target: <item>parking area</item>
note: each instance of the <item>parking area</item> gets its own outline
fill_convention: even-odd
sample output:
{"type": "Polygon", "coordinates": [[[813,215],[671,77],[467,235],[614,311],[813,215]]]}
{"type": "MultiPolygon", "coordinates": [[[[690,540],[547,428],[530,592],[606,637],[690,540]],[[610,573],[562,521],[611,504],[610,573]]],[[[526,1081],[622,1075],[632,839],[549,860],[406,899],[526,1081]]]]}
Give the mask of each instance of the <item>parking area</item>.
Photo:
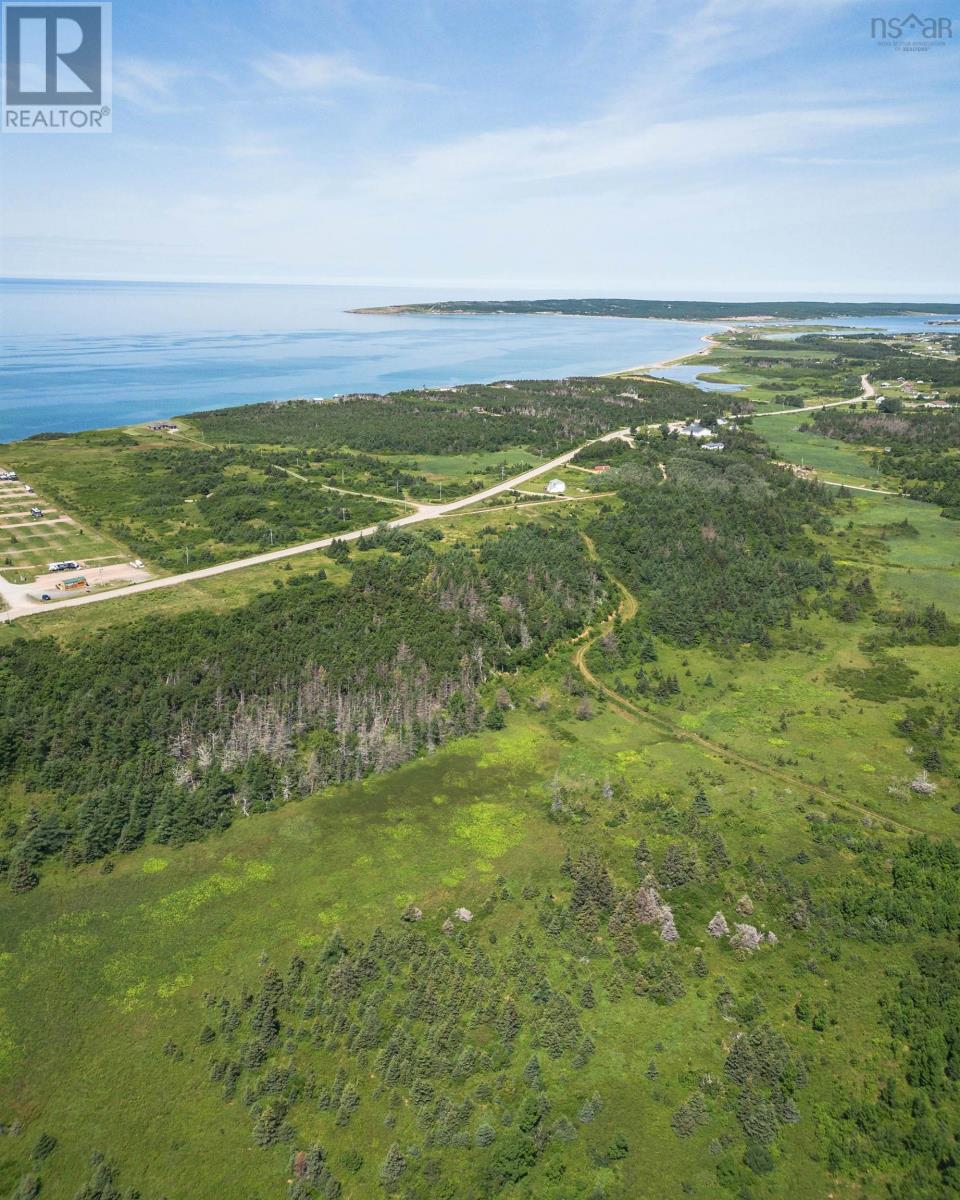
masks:
{"type": "Polygon", "coordinates": [[[12,472],[0,468],[0,575],[10,583],[35,585],[41,589],[53,587],[58,595],[64,594],[55,585],[63,579],[54,577],[48,569],[51,562],[74,561],[82,564],[82,570],[92,587],[116,582],[133,582],[148,578],[150,574],[140,566],[133,567],[130,553],[107,535],[83,527],[69,515],[34,491],[29,483],[19,478],[2,478],[12,472]]]}
{"type": "Polygon", "coordinates": [[[74,594],[79,594],[112,584],[140,582],[151,578],[151,573],[142,566],[137,567],[131,562],[118,563],[98,566],[82,559],[75,567],[55,572],[47,572],[37,575],[31,592],[40,599],[48,594],[51,600],[74,594]]]}

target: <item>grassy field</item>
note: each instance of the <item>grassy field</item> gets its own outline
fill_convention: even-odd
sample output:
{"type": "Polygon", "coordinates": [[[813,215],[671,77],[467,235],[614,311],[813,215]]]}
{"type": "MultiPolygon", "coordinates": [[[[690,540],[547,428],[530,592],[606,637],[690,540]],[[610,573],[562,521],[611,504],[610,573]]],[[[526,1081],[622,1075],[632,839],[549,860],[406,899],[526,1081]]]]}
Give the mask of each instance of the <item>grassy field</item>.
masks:
{"type": "Polygon", "coordinates": [[[709,379],[714,382],[741,385],[735,398],[764,408],[781,407],[776,398],[795,394],[805,397],[807,402],[829,402],[855,397],[859,392],[859,380],[855,373],[838,371],[822,364],[823,352],[793,345],[785,350],[778,346],[775,365],[771,365],[770,360],[773,356],[754,348],[747,350],[731,345],[728,338],[708,354],[686,361],[720,369],[710,372],[709,379]]]}
{"type": "MultiPolygon", "coordinates": [[[[884,795],[888,774],[903,773],[905,744],[889,735],[893,706],[852,701],[830,678],[836,665],[865,663],[855,646],[864,626],[843,629],[814,618],[803,630],[824,643],[810,651],[778,651],[774,663],[660,649],[661,663],[681,676],[682,702],[663,711],[679,730],[695,730],[766,766],[831,786],[839,805],[665,733],[662,727],[594,698],[590,719],[577,719],[568,687],[570,648],[558,650],[541,670],[509,681],[514,704],[504,730],[465,739],[387,776],[333,789],[234,826],[223,835],[178,849],[151,844],[110,864],[48,871],[41,888],[22,897],[0,895],[0,1104],[22,1131],[0,1141],[0,1189],[13,1187],[41,1130],[57,1136],[59,1146],[42,1166],[43,1196],[70,1200],[98,1149],[147,1197],[280,1197],[289,1176],[289,1146],[262,1149],[252,1143],[247,1108],[208,1081],[212,1052],[198,1040],[209,1013],[204,996],[253,988],[270,965],[282,972],[295,951],[311,962],[336,928],[349,941],[396,927],[408,903],[422,907],[427,937],[460,904],[479,915],[459,937],[490,950],[520,922],[537,931],[537,908],[523,896],[563,892],[563,854],[590,848],[604,855],[618,881],[636,880],[632,847],[644,837],[657,861],[677,833],[674,816],[703,787],[734,864],[722,878],[670,892],[682,943],[671,954],[687,980],[686,995],[666,1008],[631,992],[615,1003],[604,992],[611,950],[599,943],[588,958],[546,946],[553,969],[594,987],[598,1001],[581,1017],[597,1048],[586,1068],[542,1060],[549,1093],[576,1098],[599,1092],[604,1110],[554,1162],[564,1174],[530,1194],[571,1198],[604,1189],[629,1197],[716,1196],[718,1167],[733,1181],[743,1170],[735,1121],[718,1100],[693,1136],[678,1138],[670,1122],[701,1080],[721,1076],[733,1028],[716,1005],[721,992],[749,999],[807,1060],[810,1079],[799,1094],[800,1122],[786,1127],[775,1151],[777,1171],[744,1181],[758,1199],[879,1195],[880,1176],[866,1188],[826,1170],[816,1112],[892,1067],[880,1006],[890,974],[907,968],[909,947],[824,943],[816,932],[791,929],[782,899],[756,883],[754,857],[797,871],[816,888],[854,867],[842,840],[862,830],[862,817],[846,800],[934,833],[952,829],[951,794],[907,802],[884,795]],[[759,924],[776,929],[780,945],[744,959],[705,935],[706,921],[746,891],[753,893],[759,924]],[[831,1017],[820,1033],[794,1020],[793,1006],[800,993],[831,1017]],[[620,1132],[632,1149],[616,1166],[598,1164],[595,1156],[620,1132]],[[550,798],[559,789],[578,814],[570,823],[550,817],[550,798]],[[688,979],[695,946],[702,947],[707,975],[688,979]],[[816,836],[824,819],[838,831],[836,843],[816,836]],[[605,778],[618,786],[609,799],[598,788],[605,778]],[[491,904],[506,884],[512,899],[491,904]]],[[[872,497],[853,501],[836,523],[854,555],[894,573],[952,574],[951,546],[928,509],[872,497]],[[908,515],[920,538],[878,538],[877,531],[908,515]]],[[[387,1096],[357,1078],[361,1105],[346,1128],[302,1102],[292,1112],[298,1144],[323,1143],[347,1197],[378,1195],[377,1173],[391,1143],[420,1137],[411,1120],[388,1126],[387,1096]]],[[[475,513],[445,525],[450,544],[545,512],[475,513]]],[[[77,624],[43,628],[67,638],[94,633],[110,606],[91,606],[77,624]]],[[[903,651],[928,687],[934,687],[943,660],[928,649],[903,651]]],[[[444,1151],[446,1167],[470,1176],[476,1150],[444,1151]]],[[[328,1082],[342,1058],[318,1051],[315,1065],[328,1082]]],[[[501,1101],[479,1101],[472,1120],[498,1119],[501,1101]]],[[[892,849],[905,835],[878,825],[872,833],[892,849]]],[[[650,931],[640,937],[639,960],[658,951],[650,931]]],[[[220,603],[240,602],[255,576],[220,603]]],[[[517,1068],[536,1047],[521,1039],[517,1068]]],[[[345,569],[317,556],[332,577],[345,569]]]]}
{"type": "MultiPolygon", "coordinates": [[[[36,1196],[17,1180],[38,1174],[41,1200],[79,1200],[98,1151],[145,1200],[336,1200],[484,1200],[493,1194],[524,1200],[877,1200],[904,1179],[900,1143],[876,1097],[886,1077],[896,1078],[909,1156],[927,1168],[955,1152],[951,1125],[934,1155],[927,1095],[916,1082],[915,1046],[888,1025],[891,1005],[919,950],[950,954],[956,925],[910,924],[911,905],[935,905],[920,867],[901,865],[917,834],[950,849],[960,838],[960,793],[955,758],[960,669],[953,643],[877,646],[877,613],[933,604],[960,623],[960,557],[955,526],[932,505],[867,492],[805,509],[794,535],[806,560],[828,555],[829,585],[807,587],[754,644],[649,636],[654,590],[623,595],[624,627],[611,639],[614,551],[640,522],[604,542],[602,523],[630,513],[630,495],[586,497],[602,482],[571,466],[559,472],[576,503],[497,504],[422,526],[443,532],[427,562],[444,619],[470,630],[518,608],[517,588],[537,578],[546,543],[487,594],[471,572],[506,531],[525,523],[573,531],[587,604],[545,655],[509,658],[504,672],[477,685],[472,734],[425,745],[420,757],[355,782],[274,792],[247,808],[265,753],[248,749],[228,826],[182,846],[159,841],[162,816],[129,852],[116,838],[95,855],[48,853],[38,885],[18,889],[13,850],[0,893],[0,1195],[36,1196]],[[928,772],[936,791],[911,791],[922,736],[899,726],[916,709],[939,719],[943,759],[928,772]],[[676,942],[635,912],[652,874],[676,925],[676,942]],[[706,930],[719,911],[773,937],[750,949],[706,930]],[[742,1087],[729,1063],[757,1035],[774,1049],[742,1087]],[[307,1188],[302,1150],[319,1144],[338,1186],[307,1188]],[[635,686],[640,666],[678,684],[662,698],[635,686]],[[865,574],[872,584],[861,607],[843,604],[865,574]],[[393,1146],[405,1167],[384,1178],[393,1146]],[[879,1154],[864,1149],[875,1127],[879,1154]],[[502,1032],[511,1005],[518,1025],[502,1032]]],[[[65,661],[88,697],[117,698],[77,673],[73,651],[126,624],[136,647],[154,619],[203,609],[223,614],[319,568],[335,586],[349,583],[355,563],[425,553],[422,541],[403,539],[338,560],[317,552],[177,587],[0,625],[0,650],[37,676],[65,661]],[[18,637],[59,641],[13,648],[18,637]]],[[[155,512],[167,551],[188,525],[209,549],[219,509],[201,509],[211,450],[187,423],[177,438],[136,429],[19,444],[10,463],[74,516],[115,499],[141,537],[150,517],[134,464],[193,446],[198,490],[155,512]]],[[[229,660],[195,630],[197,653],[169,655],[173,731],[206,691],[213,709],[233,683],[219,663],[260,661],[286,620],[315,620],[321,584],[295,607],[276,600],[229,660]]],[[[883,487],[865,452],[796,431],[801,413],[757,420],[776,457],[807,464],[831,480],[883,487]]],[[[22,845],[58,800],[10,768],[27,737],[0,713],[4,845],[22,845]]],[[[695,474],[683,447],[646,445],[645,528],[655,529],[671,486],[682,500],[717,482],[724,456],[704,456],[695,474]],[[688,475],[686,490],[656,476],[660,453],[688,475]]],[[[521,470],[530,458],[515,450],[475,455],[376,456],[403,471],[461,488],[521,470]]],[[[96,793],[75,798],[76,822],[132,818],[147,769],[173,748],[138,731],[130,786],[119,784],[119,812],[96,793]]],[[[705,512],[744,502],[741,483],[799,505],[752,444],[731,465],[739,481],[705,512]]],[[[259,445],[223,465],[208,493],[227,494],[241,477],[271,506],[278,478],[262,465],[259,445]]],[[[286,730],[298,757],[337,733],[339,717],[286,730]]],[[[810,401],[832,384],[809,352],[788,353],[810,401]]],[[[462,680],[472,642],[453,642],[449,711],[463,710],[462,680]]],[[[751,395],[769,404],[778,370],[749,365],[751,395]]],[[[191,798],[207,742],[176,762],[191,798]]],[[[396,576],[359,571],[368,595],[391,595],[396,576]]],[[[373,472],[361,457],[328,450],[328,468],[373,472]]],[[[698,514],[684,540],[712,544],[718,529],[698,514]]],[[[373,684],[390,703],[398,675],[383,663],[373,684]]],[[[40,742],[34,773],[54,759],[58,734],[40,742]]],[[[411,602],[411,632],[424,624],[427,590],[411,602]]],[[[948,1081],[936,1112],[953,1121],[956,1095],[948,1081]]],[[[15,510],[16,493],[0,498],[0,534],[15,510]]],[[[673,555],[676,526],[665,521],[661,557],[673,555]]],[[[756,557],[779,550],[748,527],[756,557]]],[[[271,713],[241,727],[259,742],[271,713]]],[[[557,585],[540,612],[572,602],[557,585]]],[[[355,722],[347,752],[368,732],[355,722]]],[[[299,495],[323,490],[291,479],[299,495]]]]}
{"type": "Polygon", "coordinates": [[[131,558],[131,552],[115,539],[96,529],[82,526],[38,493],[26,494],[23,483],[0,485],[0,571],[12,582],[31,582],[37,575],[45,572],[50,561],[77,560],[92,568],[125,562],[131,558]],[[39,507],[44,515],[38,519],[32,517],[29,510],[34,506],[39,507]]]}
{"type": "Polygon", "coordinates": [[[348,575],[348,568],[335,563],[321,552],[312,552],[290,560],[258,565],[207,579],[198,579],[185,584],[116,599],[107,603],[81,606],[59,612],[52,608],[34,616],[21,618],[17,622],[0,625],[0,646],[18,637],[34,638],[52,636],[63,642],[77,641],[122,623],[194,610],[200,605],[214,612],[223,612],[249,601],[251,597],[273,586],[274,581],[283,582],[295,573],[307,573],[322,568],[334,582],[342,581],[348,575]]]}
{"type": "MultiPolygon", "coordinates": [[[[960,836],[960,819],[949,810],[960,798],[954,781],[946,780],[935,798],[910,794],[904,786],[915,771],[909,740],[892,736],[895,721],[902,717],[906,706],[923,702],[948,704],[957,684],[945,666],[956,654],[933,646],[900,646],[893,654],[914,674],[898,685],[891,674],[885,697],[875,700],[853,695],[838,672],[870,670],[873,660],[862,648],[863,639],[876,630],[870,613],[844,624],[827,615],[814,616],[779,636],[773,660],[746,655],[730,658],[701,647],[683,651],[665,645],[658,649],[658,668],[679,678],[682,693],[674,703],[651,710],[684,730],[698,733],[773,769],[786,770],[807,785],[819,786],[865,807],[880,819],[890,818],[933,835],[947,829],[960,836]]],[[[854,495],[835,519],[836,534],[827,541],[840,566],[871,572],[878,607],[892,610],[933,603],[960,621],[960,562],[953,524],[942,519],[935,508],[896,497],[854,495]],[[891,535],[889,531],[905,519],[916,532],[910,535],[891,535]]],[[[631,679],[636,663],[611,669],[596,651],[594,660],[607,682],[631,679]]]]}
{"type": "Polygon", "coordinates": [[[384,455],[380,456],[385,462],[412,473],[425,476],[427,480],[438,485],[438,497],[440,484],[464,484],[476,481],[485,487],[496,482],[503,476],[509,477],[537,464],[538,458],[522,448],[507,448],[501,451],[476,453],[464,455],[435,455],[423,454],[408,456],[384,455]]]}
{"type": "MultiPolygon", "coordinates": [[[[512,890],[555,888],[565,845],[602,847],[627,879],[633,842],[645,833],[655,849],[667,840],[638,800],[659,793],[678,797],[704,778],[736,862],[760,839],[774,862],[807,840],[800,799],[609,713],[576,723],[558,711],[545,719],[512,715],[506,731],[469,740],[375,782],[335,790],[234,828],[222,837],[177,851],[153,847],[124,858],[107,878],[93,868],[64,876],[25,898],[4,899],[1,1045],[4,1113],[24,1124],[23,1134],[0,1141],[0,1186],[12,1187],[41,1128],[57,1136],[60,1144],[43,1172],[43,1195],[59,1200],[73,1196],[91,1150],[103,1150],[146,1195],[279,1197],[287,1174],[287,1149],[256,1149],[243,1105],[225,1104],[207,1078],[208,1056],[196,1040],[205,1018],[204,992],[252,985],[267,963],[282,969],[295,949],[310,958],[337,927],[350,939],[392,922],[415,900],[432,928],[457,904],[478,910],[500,876],[512,890]],[[560,778],[571,791],[592,794],[597,778],[613,771],[636,795],[623,818],[597,802],[588,823],[566,830],[545,816],[551,781],[560,778]],[[184,1049],[181,1060],[163,1053],[170,1040],[184,1049]]],[[[586,1016],[598,1053],[576,1082],[554,1068],[578,1094],[599,1090],[607,1102],[600,1119],[582,1133],[571,1171],[582,1195],[613,1174],[591,1165],[582,1143],[602,1145],[619,1129],[637,1149],[620,1164],[625,1195],[654,1199],[675,1194],[715,1195],[714,1162],[704,1149],[730,1121],[719,1112],[692,1138],[677,1139],[669,1116],[704,1072],[720,1073],[729,1027],[709,1001],[723,985],[760,998],[771,1019],[807,1051],[816,1067],[802,1100],[804,1120],[789,1129],[782,1152],[795,1167],[763,1181],[755,1196],[820,1197],[830,1183],[817,1157],[815,1105],[830,1098],[838,1076],[855,1078],[880,1068],[887,1055],[875,1008],[883,973],[866,974],[864,957],[846,956],[824,977],[805,980],[804,992],[829,1001],[838,1021],[825,1036],[803,1031],[791,1018],[798,968],[810,952],[806,936],[779,929],[780,947],[744,963],[703,935],[704,925],[725,896],[720,884],[702,886],[676,903],[682,942],[703,946],[710,973],[669,1009],[632,995],[615,1005],[601,1001],[586,1016]],[[656,1083],[643,1074],[651,1059],[658,1063],[656,1083]]],[[[345,1195],[373,1195],[377,1168],[395,1134],[383,1127],[384,1104],[366,1096],[351,1127],[334,1132],[331,1115],[299,1115],[303,1135],[335,1147],[334,1165],[352,1150],[363,1164],[346,1183],[345,1195]]],[[[508,932],[517,913],[506,903],[476,920],[466,936],[480,945],[508,932]]],[[[836,851],[817,850],[810,871],[839,869],[836,851]]],[[[599,987],[608,960],[601,949],[594,964],[579,969],[599,987]]],[[[738,867],[725,887],[728,895],[746,882],[738,867]]]]}
{"type": "Polygon", "coordinates": [[[825,478],[839,482],[864,486],[890,489],[890,483],[869,463],[870,452],[861,450],[835,440],[800,431],[798,427],[805,420],[801,411],[766,416],[756,422],[756,431],[768,441],[775,454],[781,459],[810,467],[825,478]]]}

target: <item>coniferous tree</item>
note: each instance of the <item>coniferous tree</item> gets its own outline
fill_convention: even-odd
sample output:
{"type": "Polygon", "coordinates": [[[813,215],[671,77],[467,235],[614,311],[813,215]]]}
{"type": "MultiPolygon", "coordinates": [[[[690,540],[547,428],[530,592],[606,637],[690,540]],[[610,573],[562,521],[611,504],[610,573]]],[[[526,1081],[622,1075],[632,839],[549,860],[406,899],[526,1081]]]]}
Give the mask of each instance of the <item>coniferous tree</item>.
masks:
{"type": "Polygon", "coordinates": [[[22,894],[36,887],[39,882],[39,875],[25,859],[18,859],[12,866],[9,873],[9,889],[16,894],[22,894]]]}
{"type": "Polygon", "coordinates": [[[380,1169],[380,1182],[386,1188],[392,1188],[400,1179],[407,1167],[406,1161],[397,1144],[393,1143],[390,1147],[380,1169]]]}

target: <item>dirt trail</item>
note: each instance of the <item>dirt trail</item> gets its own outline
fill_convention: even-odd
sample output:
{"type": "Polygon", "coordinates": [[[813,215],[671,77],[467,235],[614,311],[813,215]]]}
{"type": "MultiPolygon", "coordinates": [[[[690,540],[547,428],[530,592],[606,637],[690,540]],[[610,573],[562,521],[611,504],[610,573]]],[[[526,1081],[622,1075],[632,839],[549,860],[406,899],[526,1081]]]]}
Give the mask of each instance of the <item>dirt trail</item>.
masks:
{"type": "Polygon", "coordinates": [[[316,480],[312,480],[289,467],[272,464],[275,468],[284,472],[302,482],[318,487],[323,490],[369,499],[387,504],[395,504],[411,508],[418,511],[429,506],[400,496],[391,497],[350,489],[340,486],[332,485],[316,480]]]}
{"type": "MultiPolygon", "coordinates": [[[[637,724],[647,724],[675,740],[691,743],[728,763],[765,776],[795,789],[798,794],[814,794],[842,809],[852,810],[882,824],[886,823],[907,834],[923,835],[927,832],[833,793],[826,789],[725,747],[695,732],[682,728],[663,716],[651,713],[622,696],[593,674],[587,662],[587,656],[594,643],[611,630],[618,615],[623,620],[630,620],[638,610],[637,600],[620,580],[611,577],[621,594],[621,600],[616,610],[595,630],[586,632],[587,636],[578,641],[573,654],[573,663],[589,686],[602,695],[627,719],[637,724]]],[[[592,557],[596,557],[596,550],[591,540],[585,537],[592,557]]]]}
{"type": "MultiPolygon", "coordinates": [[[[335,541],[352,541],[376,533],[376,526],[370,526],[316,539],[312,541],[261,553],[199,569],[131,584],[100,593],[95,593],[49,603],[42,602],[33,595],[34,586],[13,584],[0,576],[0,598],[7,603],[8,609],[0,614],[0,621],[9,621],[22,617],[94,603],[107,602],[116,598],[174,586],[200,579],[210,578],[255,565],[283,560],[316,550],[326,549],[335,541]]],[[[408,515],[385,522],[389,527],[400,527],[446,516],[477,505],[504,492],[518,490],[522,484],[567,464],[586,446],[629,436],[629,430],[620,429],[590,440],[548,461],[480,491],[446,503],[420,505],[408,515]]]]}

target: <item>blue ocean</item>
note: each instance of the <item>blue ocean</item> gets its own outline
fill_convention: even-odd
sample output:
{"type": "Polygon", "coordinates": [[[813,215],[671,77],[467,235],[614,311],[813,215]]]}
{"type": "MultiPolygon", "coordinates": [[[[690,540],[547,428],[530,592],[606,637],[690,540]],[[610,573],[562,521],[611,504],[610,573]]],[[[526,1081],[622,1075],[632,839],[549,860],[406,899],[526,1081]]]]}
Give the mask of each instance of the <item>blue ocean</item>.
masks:
{"type": "Polygon", "coordinates": [[[249,402],[497,380],[604,373],[694,352],[705,334],[721,326],[697,323],[538,316],[374,316],[349,313],[350,308],[449,298],[489,298],[494,294],[322,286],[177,284],[4,280],[0,290],[0,441],[22,438],[38,432],[71,431],[123,424],[249,402]]]}
{"type": "MultiPolygon", "coordinates": [[[[41,432],[72,431],[146,421],[192,411],[261,401],[489,381],[506,378],[549,378],[610,372],[689,354],[701,347],[702,337],[723,324],[583,317],[410,315],[376,316],[350,313],[351,308],[456,298],[496,299],[496,293],[415,288],[0,280],[0,442],[41,432]]],[[[882,326],[906,330],[926,328],[923,318],[884,319],[882,326]]],[[[685,367],[663,373],[689,381],[697,368],[685,367]]],[[[875,327],[878,322],[852,320],[844,324],[875,327]]]]}

